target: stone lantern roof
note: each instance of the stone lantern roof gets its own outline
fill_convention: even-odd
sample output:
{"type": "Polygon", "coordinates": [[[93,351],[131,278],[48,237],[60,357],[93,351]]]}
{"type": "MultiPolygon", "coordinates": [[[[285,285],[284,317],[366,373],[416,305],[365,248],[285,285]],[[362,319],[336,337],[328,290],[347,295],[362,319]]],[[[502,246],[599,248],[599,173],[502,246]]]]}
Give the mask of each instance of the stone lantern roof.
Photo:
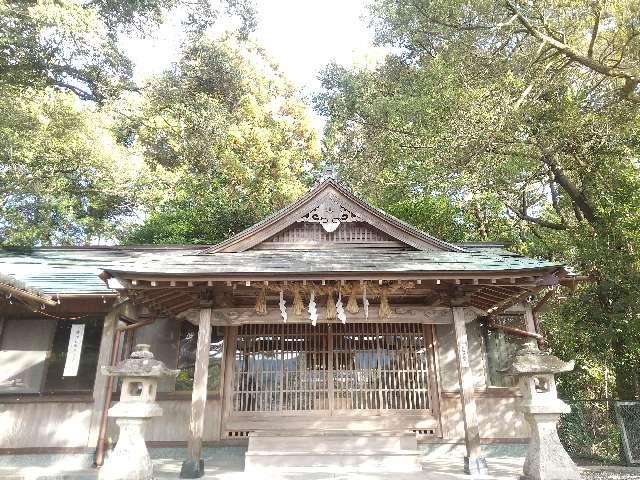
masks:
{"type": "Polygon", "coordinates": [[[137,344],[130,357],[113,367],[103,367],[103,372],[107,375],[121,377],[136,377],[155,378],[177,376],[180,370],[168,369],[163,362],[155,359],[148,344],[137,344]]]}
{"type": "Polygon", "coordinates": [[[540,351],[533,341],[525,344],[522,348],[517,351],[510,366],[502,371],[509,375],[518,376],[536,374],[556,374],[566,372],[573,370],[575,362],[573,361],[566,362],[547,352],[540,351]]]}

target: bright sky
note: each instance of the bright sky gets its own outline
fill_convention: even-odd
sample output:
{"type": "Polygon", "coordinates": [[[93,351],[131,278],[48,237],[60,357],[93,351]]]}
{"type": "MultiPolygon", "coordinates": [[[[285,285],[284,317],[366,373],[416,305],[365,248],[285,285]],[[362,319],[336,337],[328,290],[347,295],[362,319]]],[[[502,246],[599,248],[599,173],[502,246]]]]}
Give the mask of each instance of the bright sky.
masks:
{"type": "MultiPolygon", "coordinates": [[[[366,19],[368,0],[256,0],[258,12],[258,28],[252,38],[266,50],[267,54],[278,63],[290,80],[301,89],[306,98],[310,99],[311,95],[319,89],[318,73],[332,60],[344,65],[370,63],[379,60],[384,53],[383,49],[373,47],[373,34],[366,19]]],[[[136,66],[135,74],[138,79],[161,72],[177,59],[179,46],[182,39],[180,35],[180,19],[175,16],[168,20],[153,38],[141,39],[130,39],[126,49],[136,66]]],[[[323,120],[314,116],[314,125],[320,130],[323,125],[323,120]]]]}

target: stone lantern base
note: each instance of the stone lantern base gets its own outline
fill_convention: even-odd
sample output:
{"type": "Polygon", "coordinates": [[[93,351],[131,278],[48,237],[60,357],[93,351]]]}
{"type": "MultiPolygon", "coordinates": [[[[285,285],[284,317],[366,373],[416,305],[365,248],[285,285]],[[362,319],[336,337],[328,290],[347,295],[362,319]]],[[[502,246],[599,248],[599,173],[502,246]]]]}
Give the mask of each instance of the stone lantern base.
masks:
{"type": "Polygon", "coordinates": [[[520,478],[527,480],[579,480],[580,476],[576,466],[567,453],[560,441],[556,426],[561,414],[570,412],[570,407],[559,399],[547,405],[522,405],[521,409],[531,428],[531,437],[523,470],[524,475],[520,478]]]}
{"type": "Polygon", "coordinates": [[[153,467],[145,442],[143,434],[143,428],[148,418],[117,418],[116,423],[120,429],[119,437],[115,448],[107,458],[104,465],[100,470],[99,475],[99,480],[153,480],[153,467]]]}

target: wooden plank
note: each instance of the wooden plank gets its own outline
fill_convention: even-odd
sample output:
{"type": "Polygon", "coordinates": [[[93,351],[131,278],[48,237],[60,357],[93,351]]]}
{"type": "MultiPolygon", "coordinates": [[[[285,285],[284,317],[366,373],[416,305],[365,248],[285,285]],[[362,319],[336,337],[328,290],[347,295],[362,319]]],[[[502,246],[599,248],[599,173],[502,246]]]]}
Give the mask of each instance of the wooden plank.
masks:
{"type": "MultiPolygon", "coordinates": [[[[392,313],[391,317],[382,323],[403,323],[450,324],[453,320],[450,309],[446,307],[432,307],[417,305],[409,305],[405,306],[391,306],[392,313]]],[[[274,306],[268,309],[266,315],[260,316],[256,315],[254,307],[214,308],[213,313],[212,325],[221,325],[262,324],[282,324],[282,318],[278,308],[274,306]]],[[[358,314],[347,314],[347,323],[365,323],[363,308],[358,314]]],[[[309,323],[308,317],[304,314],[299,317],[290,314],[288,323],[309,323]]],[[[318,323],[325,323],[325,306],[318,306],[318,323]]],[[[376,309],[371,307],[369,321],[377,321],[376,309]]],[[[184,317],[189,319],[189,315],[184,317]]]]}
{"type": "Polygon", "coordinates": [[[223,360],[222,371],[224,372],[223,377],[221,396],[223,400],[221,411],[221,433],[225,430],[226,422],[233,408],[234,396],[234,375],[237,337],[237,327],[226,327],[225,332],[224,355],[223,360]]]}
{"type": "Polygon", "coordinates": [[[204,430],[204,414],[206,405],[208,372],[210,347],[211,343],[211,331],[212,307],[200,308],[200,316],[197,341],[196,357],[193,386],[191,408],[190,431],[188,439],[188,455],[190,460],[197,462],[202,458],[202,442],[204,430]]]}
{"type": "Polygon", "coordinates": [[[537,333],[536,322],[535,320],[531,302],[524,302],[524,316],[526,325],[526,329],[528,332],[537,333]]]}
{"type": "Polygon", "coordinates": [[[465,318],[466,316],[465,307],[452,307],[453,312],[455,336],[456,340],[456,356],[464,426],[465,434],[465,444],[467,456],[470,460],[482,458],[482,454],[477,412],[474,396],[474,378],[470,363],[470,357],[465,318]]]}
{"type": "Polygon", "coordinates": [[[105,317],[102,332],[99,350],[96,374],[93,391],[93,403],[87,447],[95,448],[98,441],[103,405],[106,400],[107,390],[107,378],[101,371],[102,366],[109,366],[112,354],[113,346],[119,319],[121,315],[122,307],[117,307],[109,312],[105,317]]]}
{"type": "Polygon", "coordinates": [[[438,346],[438,342],[435,325],[423,326],[426,332],[425,339],[429,347],[427,361],[427,366],[429,373],[429,407],[437,421],[438,426],[437,431],[437,436],[444,437],[442,429],[442,423],[440,407],[441,401],[439,354],[438,346]]]}

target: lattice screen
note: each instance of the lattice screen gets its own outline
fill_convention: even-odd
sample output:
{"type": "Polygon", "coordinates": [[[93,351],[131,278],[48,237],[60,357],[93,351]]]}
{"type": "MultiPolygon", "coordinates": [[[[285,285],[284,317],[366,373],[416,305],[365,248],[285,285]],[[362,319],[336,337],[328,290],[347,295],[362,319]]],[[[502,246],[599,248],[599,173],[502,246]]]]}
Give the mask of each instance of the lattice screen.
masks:
{"type": "Polygon", "coordinates": [[[233,407],[235,411],[244,412],[355,410],[412,410],[429,408],[428,366],[423,326],[419,324],[322,324],[315,327],[305,324],[280,324],[276,325],[243,325],[238,332],[234,378],[233,407]]]}
{"type": "Polygon", "coordinates": [[[616,402],[615,408],[616,412],[616,416],[620,427],[623,444],[628,463],[633,464],[640,464],[640,402],[616,402]]]}

